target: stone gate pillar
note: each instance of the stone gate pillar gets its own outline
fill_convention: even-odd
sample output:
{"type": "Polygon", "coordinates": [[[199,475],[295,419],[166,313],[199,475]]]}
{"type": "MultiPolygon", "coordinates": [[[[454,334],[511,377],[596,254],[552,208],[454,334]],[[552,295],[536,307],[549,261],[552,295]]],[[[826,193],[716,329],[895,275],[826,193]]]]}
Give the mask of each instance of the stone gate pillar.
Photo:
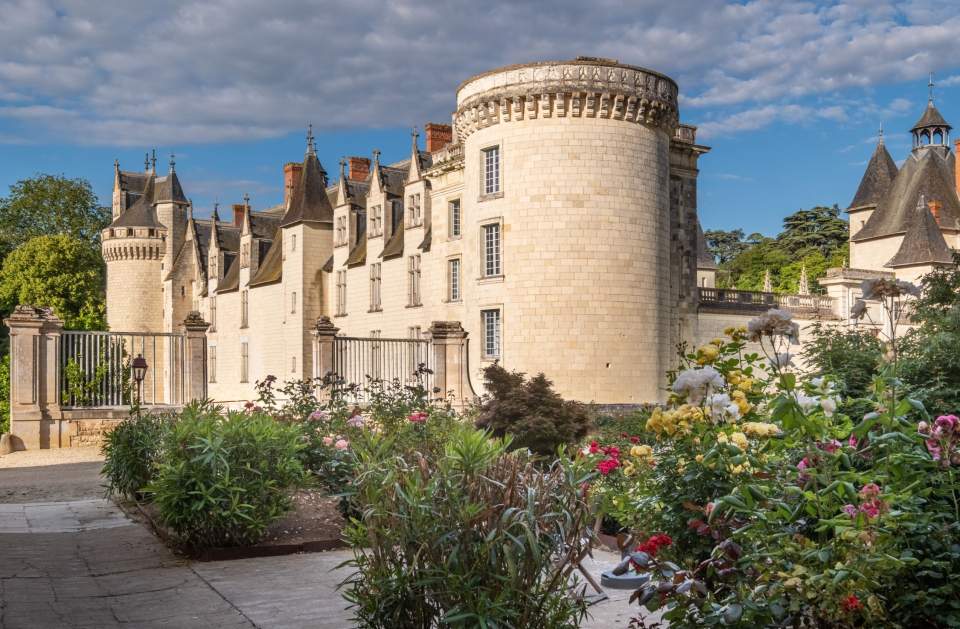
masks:
{"type": "Polygon", "coordinates": [[[313,337],[312,366],[312,376],[321,380],[335,370],[334,365],[334,340],[339,330],[328,317],[324,315],[318,318],[315,326],[311,333],[313,337]]]}
{"type": "Polygon", "coordinates": [[[471,388],[467,366],[467,333],[459,321],[434,321],[429,330],[434,361],[434,385],[445,399],[452,399],[455,406],[463,406],[477,397],[471,388]]]}
{"type": "Polygon", "coordinates": [[[10,399],[11,432],[17,449],[60,448],[59,419],[60,338],[64,323],[49,310],[26,305],[18,305],[4,323],[10,329],[10,372],[11,376],[10,399]]]}
{"type": "Polygon", "coordinates": [[[191,310],[183,323],[185,330],[185,343],[183,367],[185,371],[184,386],[184,402],[207,399],[207,343],[206,332],[210,324],[204,321],[199,312],[191,310]]]}

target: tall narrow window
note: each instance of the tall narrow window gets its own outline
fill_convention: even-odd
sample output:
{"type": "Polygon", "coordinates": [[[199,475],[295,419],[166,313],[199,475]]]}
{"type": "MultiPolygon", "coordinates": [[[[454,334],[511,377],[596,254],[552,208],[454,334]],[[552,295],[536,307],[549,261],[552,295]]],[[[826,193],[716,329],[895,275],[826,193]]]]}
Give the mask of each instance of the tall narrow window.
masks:
{"type": "Polygon", "coordinates": [[[375,237],[382,236],[383,232],[383,220],[382,205],[376,205],[371,208],[370,215],[370,236],[375,237]]]}
{"type": "Polygon", "coordinates": [[[336,218],[335,245],[338,246],[347,245],[347,216],[341,216],[336,218]]]}
{"type": "Polygon", "coordinates": [[[240,382],[245,383],[249,382],[249,349],[248,342],[241,342],[240,348],[241,352],[240,361],[240,382]]]}
{"type": "Polygon", "coordinates": [[[291,237],[291,252],[296,251],[296,247],[297,243],[296,234],[292,234],[291,237]]]}
{"type": "Polygon", "coordinates": [[[210,331],[215,333],[217,325],[217,309],[216,296],[211,296],[209,300],[210,331]]]}
{"type": "Polygon", "coordinates": [[[453,238],[461,236],[461,210],[460,199],[456,199],[449,202],[449,236],[453,238]]]}
{"type": "Polygon", "coordinates": [[[461,297],[460,268],[461,261],[458,257],[448,260],[448,300],[452,302],[460,301],[461,297]]]}
{"type": "Polygon", "coordinates": [[[216,345],[210,345],[208,348],[208,381],[211,383],[216,383],[217,369],[217,355],[216,351],[217,349],[216,345]]]}
{"type": "Polygon", "coordinates": [[[337,295],[336,314],[341,316],[346,314],[346,300],[347,296],[346,293],[347,288],[346,283],[346,270],[337,271],[336,279],[337,277],[337,295]]]}
{"type": "Polygon", "coordinates": [[[296,373],[296,369],[297,361],[296,356],[292,356],[291,359],[291,373],[296,373]]]}
{"type": "Polygon", "coordinates": [[[499,146],[494,146],[483,150],[484,164],[484,179],[483,184],[484,194],[488,195],[500,192],[500,150],[499,146]]]}
{"type": "Polygon", "coordinates": [[[248,307],[249,301],[248,290],[244,289],[246,290],[241,291],[241,328],[245,328],[248,327],[248,307]]]}
{"type": "Polygon", "coordinates": [[[381,291],[381,263],[373,263],[370,267],[370,311],[374,312],[382,310],[381,291]]]}
{"type": "Polygon", "coordinates": [[[297,294],[294,290],[291,294],[291,314],[295,314],[297,309],[297,294]]]}
{"type": "Polygon", "coordinates": [[[502,274],[501,253],[501,228],[499,223],[495,223],[483,226],[483,274],[485,277],[498,276],[502,274]]]}
{"type": "Polygon", "coordinates": [[[499,309],[481,310],[482,321],[483,343],[483,358],[488,359],[499,359],[501,355],[501,314],[499,309]]]}
{"type": "Polygon", "coordinates": [[[408,257],[408,306],[417,306],[421,305],[420,283],[421,277],[421,256],[417,254],[408,257]]]}

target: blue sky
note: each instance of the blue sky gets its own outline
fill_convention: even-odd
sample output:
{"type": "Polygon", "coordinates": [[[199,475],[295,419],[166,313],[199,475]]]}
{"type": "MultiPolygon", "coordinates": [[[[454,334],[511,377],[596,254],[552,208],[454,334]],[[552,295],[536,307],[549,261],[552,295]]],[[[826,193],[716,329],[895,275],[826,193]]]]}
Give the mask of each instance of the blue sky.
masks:
{"type": "Polygon", "coordinates": [[[850,0],[841,2],[684,0],[635,2],[552,0],[500,3],[355,0],[351,2],[227,0],[188,3],[170,0],[123,4],[60,0],[0,0],[0,195],[16,180],[43,171],[88,178],[103,201],[108,203],[114,157],[127,169],[142,169],[144,151],[157,147],[161,171],[174,151],[181,181],[200,215],[208,213],[215,199],[228,206],[248,191],[256,208],[273,205],[282,197],[281,164],[302,158],[306,123],[315,125],[320,158],[332,176],[342,155],[368,155],[379,147],[386,162],[405,157],[409,150],[409,127],[429,121],[449,121],[458,83],[476,72],[511,63],[589,55],[610,57],[667,72],[681,84],[681,119],[700,127],[700,140],[714,149],[701,160],[700,212],[705,227],[777,233],[782,216],[805,206],[850,202],[883,122],[887,145],[897,162],[910,150],[908,130],[927,102],[927,72],[935,72],[937,105],[948,120],[960,125],[960,8],[946,0],[850,0]]]}

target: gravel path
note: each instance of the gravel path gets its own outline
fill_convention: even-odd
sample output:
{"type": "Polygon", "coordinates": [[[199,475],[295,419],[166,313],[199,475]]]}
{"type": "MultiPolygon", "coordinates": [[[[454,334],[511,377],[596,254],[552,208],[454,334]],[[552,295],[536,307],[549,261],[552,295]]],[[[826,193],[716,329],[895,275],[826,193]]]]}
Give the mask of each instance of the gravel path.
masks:
{"type": "Polygon", "coordinates": [[[100,451],[99,447],[80,447],[76,448],[46,449],[19,451],[9,454],[0,457],[0,469],[33,467],[73,463],[103,461],[103,456],[100,451]]]}
{"type": "Polygon", "coordinates": [[[103,497],[100,474],[103,458],[98,448],[76,448],[20,451],[0,457],[0,503],[54,502],[103,497]]]}

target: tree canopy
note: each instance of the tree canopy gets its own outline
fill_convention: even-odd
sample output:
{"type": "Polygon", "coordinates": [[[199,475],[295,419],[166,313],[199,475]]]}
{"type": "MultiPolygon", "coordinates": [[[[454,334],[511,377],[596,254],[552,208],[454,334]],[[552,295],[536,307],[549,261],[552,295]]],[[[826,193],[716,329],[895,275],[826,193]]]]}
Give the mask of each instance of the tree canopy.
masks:
{"type": "Polygon", "coordinates": [[[45,174],[41,174],[34,177],[22,180],[12,185],[8,196],[0,198],[0,262],[12,251],[32,238],[42,235],[67,234],[96,248],[99,243],[99,232],[110,223],[110,209],[101,207],[89,183],[84,179],[45,174]]]}
{"type": "Polygon", "coordinates": [[[0,312],[9,313],[16,304],[29,304],[53,308],[55,314],[63,319],[67,328],[78,329],[102,329],[105,324],[105,309],[103,295],[103,261],[99,251],[88,243],[73,236],[61,234],[35,237],[22,244],[5,258],[0,273],[0,312]]]}
{"type": "Polygon", "coordinates": [[[729,231],[712,230],[705,233],[709,247],[719,261],[718,286],[747,290],[763,290],[765,274],[769,269],[774,292],[797,293],[802,270],[805,266],[813,290],[818,289],[817,279],[823,276],[828,268],[842,266],[848,255],[847,224],[840,216],[840,209],[835,205],[831,207],[821,206],[795,212],[784,218],[782,231],[774,238],[753,234],[745,238],[741,229],[729,231]]]}

